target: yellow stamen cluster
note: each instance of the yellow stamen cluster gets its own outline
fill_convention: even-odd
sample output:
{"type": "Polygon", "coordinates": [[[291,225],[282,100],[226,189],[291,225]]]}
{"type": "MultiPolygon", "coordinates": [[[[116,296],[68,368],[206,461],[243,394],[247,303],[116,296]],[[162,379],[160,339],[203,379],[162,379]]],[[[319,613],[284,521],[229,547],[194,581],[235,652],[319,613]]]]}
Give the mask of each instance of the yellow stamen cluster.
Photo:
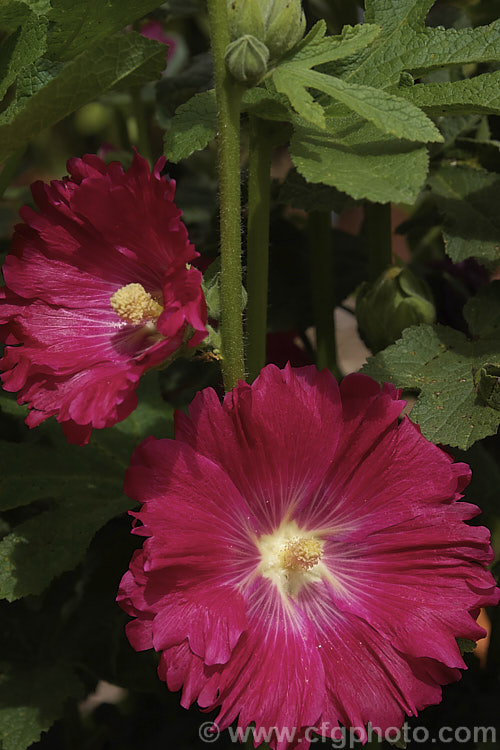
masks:
{"type": "Polygon", "coordinates": [[[293,537],[284,544],[280,551],[280,558],[281,566],[286,570],[308,570],[315,566],[321,560],[322,554],[322,543],[317,539],[310,537],[293,537]]]}
{"type": "Polygon", "coordinates": [[[114,293],[110,299],[110,303],[113,310],[125,321],[129,323],[136,324],[144,323],[150,321],[156,321],[164,309],[144,288],[140,283],[131,283],[122,287],[114,293]]]}

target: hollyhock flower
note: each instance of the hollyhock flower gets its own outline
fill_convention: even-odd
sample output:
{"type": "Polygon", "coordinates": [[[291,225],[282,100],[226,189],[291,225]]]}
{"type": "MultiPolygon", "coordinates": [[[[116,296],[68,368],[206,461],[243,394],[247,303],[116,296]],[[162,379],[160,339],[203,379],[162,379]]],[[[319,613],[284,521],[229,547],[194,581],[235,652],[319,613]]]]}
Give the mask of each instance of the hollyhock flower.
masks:
{"type": "Polygon", "coordinates": [[[348,375],[339,386],[331,374],[312,367],[279,369],[269,364],[252,385],[241,383],[220,402],[212,389],[203,390],[194,400],[188,416],[177,413],[176,440],[147,439],[135,452],[126,477],[126,492],[142,504],[134,532],[147,537],[121,582],[117,601],[134,618],[127,626],[128,639],[136,650],[153,648],[160,652],[159,675],[172,691],[182,689],[181,705],[188,707],[195,699],[204,710],[220,709],[215,722],[222,730],[237,719],[242,730],[255,721],[255,733],[276,727],[272,747],[309,746],[309,726],[328,737],[340,725],[357,729],[364,739],[368,721],[383,732],[441,699],[441,685],[458,680],[465,665],[455,638],[478,640],[486,632],[474,622],[480,607],[498,602],[499,593],[486,567],[493,557],[487,529],[463,523],[477,514],[478,508],[459,499],[470,478],[469,468],[426,440],[409,418],[398,420],[403,404],[392,384],[381,387],[366,375],[348,375]]]}
{"type": "Polygon", "coordinates": [[[164,30],[163,25],[158,21],[149,21],[141,26],[140,32],[142,36],[157,41],[162,44],[168,45],[167,62],[175,54],[175,50],[177,45],[177,41],[175,37],[167,35],[164,30]]]}
{"type": "Polygon", "coordinates": [[[174,204],[175,183],[159,176],[165,160],[160,158],[151,175],[147,161],[137,154],[126,174],[117,161],[108,165],[92,154],[68,161],[69,177],[46,184],[38,181],[31,187],[39,212],[25,206],[20,213],[25,223],[15,227],[11,253],[2,266],[6,285],[0,291],[0,329],[7,347],[0,365],[4,389],[19,392],[18,401],[31,406],[26,422],[31,428],[55,414],[70,442],[87,443],[92,427],[105,428],[125,418],[137,405],[135,389],[143,372],[166,361],[189,337],[189,346],[196,346],[205,336],[206,310],[199,271],[188,264],[199,255],[189,242],[179,209],[174,204]]]}
{"type": "Polygon", "coordinates": [[[181,69],[185,63],[188,56],[188,49],[182,36],[169,29],[165,30],[163,25],[160,21],[150,20],[141,25],[140,34],[145,37],[151,39],[168,46],[166,57],[167,64],[162,73],[163,77],[171,77],[177,74],[181,69]]]}

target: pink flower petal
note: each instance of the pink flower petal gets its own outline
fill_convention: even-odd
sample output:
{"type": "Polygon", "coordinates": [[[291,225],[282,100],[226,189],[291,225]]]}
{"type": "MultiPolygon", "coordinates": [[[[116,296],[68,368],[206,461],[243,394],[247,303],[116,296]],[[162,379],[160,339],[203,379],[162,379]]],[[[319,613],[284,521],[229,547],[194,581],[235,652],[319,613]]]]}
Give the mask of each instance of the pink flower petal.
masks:
{"type": "Polygon", "coordinates": [[[93,154],[68,162],[70,177],[47,184],[38,181],[31,187],[39,212],[27,207],[20,212],[25,223],[16,226],[11,251],[3,266],[6,287],[0,294],[0,333],[7,346],[2,362],[4,389],[19,392],[18,400],[33,409],[26,422],[32,427],[55,414],[71,442],[87,443],[92,428],[107,427],[124,418],[136,407],[135,388],[143,372],[166,361],[189,337],[193,347],[206,336],[206,306],[201,287],[201,274],[187,265],[198,255],[188,240],[187,232],[174,201],[175,183],[160,176],[165,160],[162,156],[151,174],[147,161],[136,153],[131,168],[125,173],[119,163],[106,164],[93,154]],[[122,318],[110,304],[114,293],[130,284],[140,284],[153,299],[161,299],[165,308],[158,321],[122,318]]]}
{"type": "Polygon", "coordinates": [[[176,434],[199,452],[207,456],[224,469],[233,480],[253,510],[266,517],[268,528],[272,528],[283,515],[312,495],[326,473],[333,459],[339,435],[338,423],[341,418],[341,407],[337,384],[328,370],[318,373],[314,367],[281,370],[270,364],[262,372],[252,386],[244,384],[226,396],[222,408],[213,390],[207,389],[195,397],[189,411],[190,419],[181,413],[176,414],[176,434]]]}
{"type": "Polygon", "coordinates": [[[348,376],[339,388],[331,376],[311,368],[279,370],[268,365],[252,386],[242,383],[221,402],[210,388],[195,397],[189,416],[177,415],[176,441],[147,440],[135,451],[126,479],[126,492],[142,504],[134,532],[145,537],[142,557],[134,558],[122,582],[122,605],[142,626],[128,632],[136,649],[149,642],[161,652],[159,674],[174,691],[182,688],[181,704],[187,708],[195,699],[204,710],[220,709],[215,723],[222,729],[237,721],[242,732],[254,722],[256,735],[278,750],[310,746],[309,726],[327,737],[342,727],[355,727],[365,741],[368,721],[383,732],[441,700],[441,686],[457,680],[464,665],[456,638],[480,639],[485,632],[474,622],[480,607],[498,603],[500,593],[487,567],[492,558],[487,529],[465,523],[476,515],[478,508],[460,500],[471,472],[427,440],[408,419],[398,420],[402,405],[393,386],[380,387],[366,376],[348,376]]]}

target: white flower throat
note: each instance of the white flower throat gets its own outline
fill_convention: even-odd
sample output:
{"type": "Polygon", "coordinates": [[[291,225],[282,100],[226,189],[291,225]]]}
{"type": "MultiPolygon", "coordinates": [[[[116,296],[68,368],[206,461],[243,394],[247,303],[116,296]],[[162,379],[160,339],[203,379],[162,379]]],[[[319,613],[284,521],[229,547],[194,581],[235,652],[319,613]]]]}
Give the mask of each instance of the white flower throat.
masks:
{"type": "Polygon", "coordinates": [[[261,557],[261,561],[257,571],[262,576],[270,579],[279,589],[281,594],[295,597],[304,585],[322,579],[325,566],[321,563],[324,543],[311,532],[301,530],[295,522],[291,521],[281,525],[274,533],[260,537],[257,543],[261,557]]]}

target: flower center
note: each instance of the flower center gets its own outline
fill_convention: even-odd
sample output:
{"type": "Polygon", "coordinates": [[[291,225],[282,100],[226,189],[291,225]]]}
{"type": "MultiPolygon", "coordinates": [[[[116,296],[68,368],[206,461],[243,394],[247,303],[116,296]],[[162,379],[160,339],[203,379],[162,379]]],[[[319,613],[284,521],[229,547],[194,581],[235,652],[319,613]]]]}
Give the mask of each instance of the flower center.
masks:
{"type": "Polygon", "coordinates": [[[257,543],[260,554],[260,562],[257,571],[260,575],[273,581],[283,596],[296,597],[303,586],[322,579],[326,569],[322,561],[324,543],[312,533],[299,528],[295,521],[286,521],[271,534],[262,535],[257,543]]]}
{"type": "Polygon", "coordinates": [[[280,551],[280,557],[281,567],[285,570],[308,570],[312,568],[321,560],[322,554],[322,543],[317,539],[313,537],[294,537],[283,544],[280,551]]]}
{"type": "Polygon", "coordinates": [[[157,320],[163,310],[163,306],[148,293],[140,283],[131,283],[122,287],[115,292],[110,299],[111,308],[125,321],[134,324],[157,320]]]}

